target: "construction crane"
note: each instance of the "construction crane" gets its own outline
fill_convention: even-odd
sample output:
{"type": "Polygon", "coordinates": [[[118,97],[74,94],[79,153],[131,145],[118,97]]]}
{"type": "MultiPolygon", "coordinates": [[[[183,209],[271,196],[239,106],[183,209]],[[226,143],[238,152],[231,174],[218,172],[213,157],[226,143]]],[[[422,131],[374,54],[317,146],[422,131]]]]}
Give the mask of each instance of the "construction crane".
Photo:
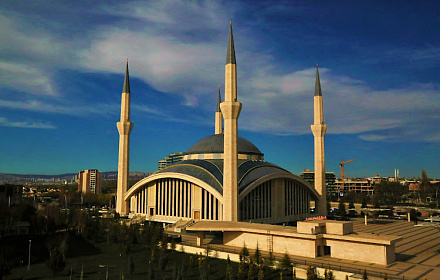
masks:
{"type": "Polygon", "coordinates": [[[353,159],[349,160],[344,162],[342,162],[339,164],[341,167],[341,191],[344,191],[344,178],[345,180],[344,173],[344,165],[353,161],[355,160],[353,159]]]}

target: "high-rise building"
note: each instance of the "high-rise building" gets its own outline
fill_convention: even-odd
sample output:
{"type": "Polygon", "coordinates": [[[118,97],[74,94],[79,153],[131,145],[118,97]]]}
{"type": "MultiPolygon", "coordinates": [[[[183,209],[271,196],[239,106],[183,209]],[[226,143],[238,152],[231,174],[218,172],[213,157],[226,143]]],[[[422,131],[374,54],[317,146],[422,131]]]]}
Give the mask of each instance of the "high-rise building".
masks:
{"type": "Polygon", "coordinates": [[[78,174],[78,180],[77,178],[78,186],[78,192],[86,193],[90,193],[99,194],[101,191],[101,174],[98,170],[94,169],[90,169],[88,170],[80,171],[78,174]]]}
{"type": "MultiPolygon", "coordinates": [[[[336,187],[336,177],[334,172],[325,172],[325,182],[327,193],[332,194],[337,194],[338,190],[336,187]]],[[[307,169],[306,169],[302,172],[300,172],[300,177],[313,186],[314,186],[315,182],[315,172],[307,169]]]]}
{"type": "Polygon", "coordinates": [[[158,170],[160,170],[182,160],[185,153],[180,152],[178,153],[174,153],[170,154],[166,157],[165,157],[161,160],[159,160],[158,165],[158,170]]]}

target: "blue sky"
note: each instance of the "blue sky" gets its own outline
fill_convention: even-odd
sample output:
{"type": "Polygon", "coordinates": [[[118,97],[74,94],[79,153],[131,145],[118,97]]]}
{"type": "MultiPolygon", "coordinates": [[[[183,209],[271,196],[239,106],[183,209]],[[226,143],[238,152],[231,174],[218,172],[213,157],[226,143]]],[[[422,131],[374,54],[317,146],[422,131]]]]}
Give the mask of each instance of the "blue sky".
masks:
{"type": "Polygon", "coordinates": [[[49,1],[0,1],[0,173],[59,174],[94,168],[104,171],[117,171],[118,135],[116,124],[120,115],[120,102],[126,58],[129,58],[133,130],[131,134],[130,170],[148,172],[156,171],[158,160],[170,153],[185,151],[198,140],[214,133],[214,116],[218,84],[224,85],[224,71],[229,21],[233,20],[238,72],[238,100],[244,104],[239,121],[239,135],[253,142],[265,155],[266,160],[279,165],[296,174],[307,168],[313,170],[313,139],[310,129],[313,119],[313,99],[315,64],[319,63],[326,121],[328,128],[325,140],[327,170],[340,174],[339,161],[356,159],[344,168],[348,177],[392,176],[396,167],[404,177],[420,176],[423,168],[432,178],[440,178],[440,116],[439,111],[440,99],[440,4],[436,1],[119,1],[49,1]]]}

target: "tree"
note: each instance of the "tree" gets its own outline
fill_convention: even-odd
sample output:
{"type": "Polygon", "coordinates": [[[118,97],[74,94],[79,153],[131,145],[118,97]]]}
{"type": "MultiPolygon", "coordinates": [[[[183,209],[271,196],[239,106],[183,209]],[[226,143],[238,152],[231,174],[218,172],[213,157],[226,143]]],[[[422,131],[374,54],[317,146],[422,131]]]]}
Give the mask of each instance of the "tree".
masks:
{"type": "Polygon", "coordinates": [[[0,255],[0,280],[7,277],[10,273],[11,268],[7,262],[7,260],[4,255],[3,253],[1,254],[0,255]]]}
{"type": "Polygon", "coordinates": [[[286,275],[288,275],[292,268],[292,265],[291,260],[289,256],[286,251],[280,263],[280,266],[283,271],[284,271],[286,275]]]}
{"type": "Polygon", "coordinates": [[[165,269],[168,262],[168,258],[165,254],[165,252],[161,251],[159,259],[159,266],[162,277],[163,279],[163,273],[165,269]]]}
{"type": "MultiPolygon", "coordinates": [[[[238,273],[237,278],[240,280],[246,279],[245,278],[245,274],[246,276],[245,269],[245,259],[241,257],[240,258],[240,260],[238,268],[238,273]]],[[[239,255],[241,256],[241,254],[239,255]]]]}
{"type": "Polygon", "coordinates": [[[149,280],[153,280],[155,279],[154,274],[153,263],[151,260],[149,261],[148,272],[147,279],[149,280]]]}
{"type": "Polygon", "coordinates": [[[47,264],[48,268],[52,271],[54,276],[59,272],[63,270],[66,265],[65,253],[67,248],[67,239],[60,236],[56,236],[51,238],[50,238],[46,244],[49,252],[49,258],[47,262],[47,264]]]}
{"type": "Polygon", "coordinates": [[[167,234],[163,234],[162,236],[161,243],[161,249],[164,253],[165,252],[168,250],[168,238],[167,234]]]}
{"type": "Polygon", "coordinates": [[[254,280],[254,271],[255,265],[253,261],[253,258],[250,258],[249,261],[248,279],[249,280],[254,280]]]}
{"type": "Polygon", "coordinates": [[[364,196],[362,199],[361,209],[362,208],[367,208],[367,198],[364,196]]]}
{"type": "Polygon", "coordinates": [[[180,277],[181,279],[185,279],[186,273],[186,267],[183,261],[183,259],[181,264],[180,271],[180,277]]]}
{"type": "Polygon", "coordinates": [[[318,278],[316,274],[314,269],[312,269],[310,265],[309,265],[306,272],[307,280],[317,280],[318,278]]]}
{"type": "Polygon", "coordinates": [[[178,268],[176,262],[175,262],[173,266],[172,278],[173,280],[177,280],[179,278],[178,273],[178,268]]]}
{"type": "Polygon", "coordinates": [[[420,213],[421,212],[417,212],[415,209],[411,209],[410,212],[410,218],[414,223],[416,226],[418,221],[418,217],[420,213]]]}
{"type": "Polygon", "coordinates": [[[258,265],[260,265],[261,255],[261,253],[259,249],[258,242],[257,245],[254,256],[255,263],[258,265]]]}
{"type": "Polygon", "coordinates": [[[324,278],[326,280],[335,280],[335,277],[332,271],[333,270],[329,270],[325,269],[324,278]]]}
{"type": "Polygon", "coordinates": [[[376,206],[385,205],[395,205],[397,201],[401,198],[401,196],[407,193],[408,189],[403,187],[400,183],[396,182],[382,181],[377,184],[374,185],[375,202],[376,206]]]}
{"type": "Polygon", "coordinates": [[[130,276],[134,273],[134,269],[135,265],[133,259],[131,255],[129,255],[128,258],[128,273],[130,276]]]}
{"type": "Polygon", "coordinates": [[[350,200],[348,208],[350,209],[354,209],[355,207],[354,203],[355,202],[351,201],[350,200]]]}
{"type": "Polygon", "coordinates": [[[248,250],[245,244],[244,245],[241,251],[239,256],[241,261],[241,259],[242,257],[245,263],[249,262],[249,257],[250,255],[248,250]]]}
{"type": "Polygon", "coordinates": [[[66,265],[65,259],[64,259],[62,254],[61,253],[58,248],[54,248],[49,251],[49,260],[47,261],[47,265],[51,271],[52,271],[54,276],[59,272],[61,272],[64,268],[66,265]]]}
{"type": "MultiPolygon", "coordinates": [[[[208,279],[208,278],[210,267],[207,263],[207,261],[202,261],[202,264],[199,271],[199,278],[200,280],[204,280],[208,279]]],[[[203,256],[200,256],[202,260],[203,260],[203,256]]]]}
{"type": "Polygon", "coordinates": [[[229,255],[228,254],[227,260],[226,271],[225,280],[230,280],[232,277],[232,270],[231,263],[229,255]]]}
{"type": "Polygon", "coordinates": [[[339,202],[337,213],[338,215],[345,216],[346,214],[346,209],[345,204],[343,198],[341,198],[339,202]]]}
{"type": "Polygon", "coordinates": [[[174,252],[176,249],[176,245],[177,247],[175,239],[173,238],[172,237],[171,244],[171,250],[174,252]]]}
{"type": "Polygon", "coordinates": [[[275,259],[275,258],[272,251],[270,251],[269,254],[268,258],[266,259],[265,260],[266,265],[270,267],[271,266],[273,266],[275,259]]]}
{"type": "Polygon", "coordinates": [[[330,213],[331,212],[331,208],[330,199],[328,196],[326,203],[326,207],[327,211],[326,213],[330,213]]]}
{"type": "Polygon", "coordinates": [[[336,279],[335,275],[334,275],[332,270],[329,270],[328,275],[328,280],[335,280],[336,279]]]}
{"type": "Polygon", "coordinates": [[[265,276],[264,272],[264,268],[263,263],[260,263],[259,267],[258,276],[258,280],[263,280],[265,276]]]}
{"type": "Polygon", "coordinates": [[[366,269],[364,269],[362,279],[364,280],[368,280],[368,277],[366,269]]]}
{"type": "Polygon", "coordinates": [[[420,188],[421,196],[421,197],[425,199],[429,194],[431,189],[430,186],[430,184],[428,176],[425,170],[422,170],[422,180],[420,188]]]}

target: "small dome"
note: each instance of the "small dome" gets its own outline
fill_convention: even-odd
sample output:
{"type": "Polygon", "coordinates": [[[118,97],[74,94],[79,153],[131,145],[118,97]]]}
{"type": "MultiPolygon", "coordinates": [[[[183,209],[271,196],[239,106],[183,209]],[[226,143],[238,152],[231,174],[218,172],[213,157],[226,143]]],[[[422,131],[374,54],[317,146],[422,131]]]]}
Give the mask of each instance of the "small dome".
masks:
{"type": "MultiPolygon", "coordinates": [[[[224,134],[217,134],[206,137],[200,140],[187,150],[186,154],[201,154],[224,153],[224,134]]],[[[264,156],[257,147],[249,141],[241,137],[237,137],[238,145],[238,153],[241,154],[259,155],[264,156]]]]}

